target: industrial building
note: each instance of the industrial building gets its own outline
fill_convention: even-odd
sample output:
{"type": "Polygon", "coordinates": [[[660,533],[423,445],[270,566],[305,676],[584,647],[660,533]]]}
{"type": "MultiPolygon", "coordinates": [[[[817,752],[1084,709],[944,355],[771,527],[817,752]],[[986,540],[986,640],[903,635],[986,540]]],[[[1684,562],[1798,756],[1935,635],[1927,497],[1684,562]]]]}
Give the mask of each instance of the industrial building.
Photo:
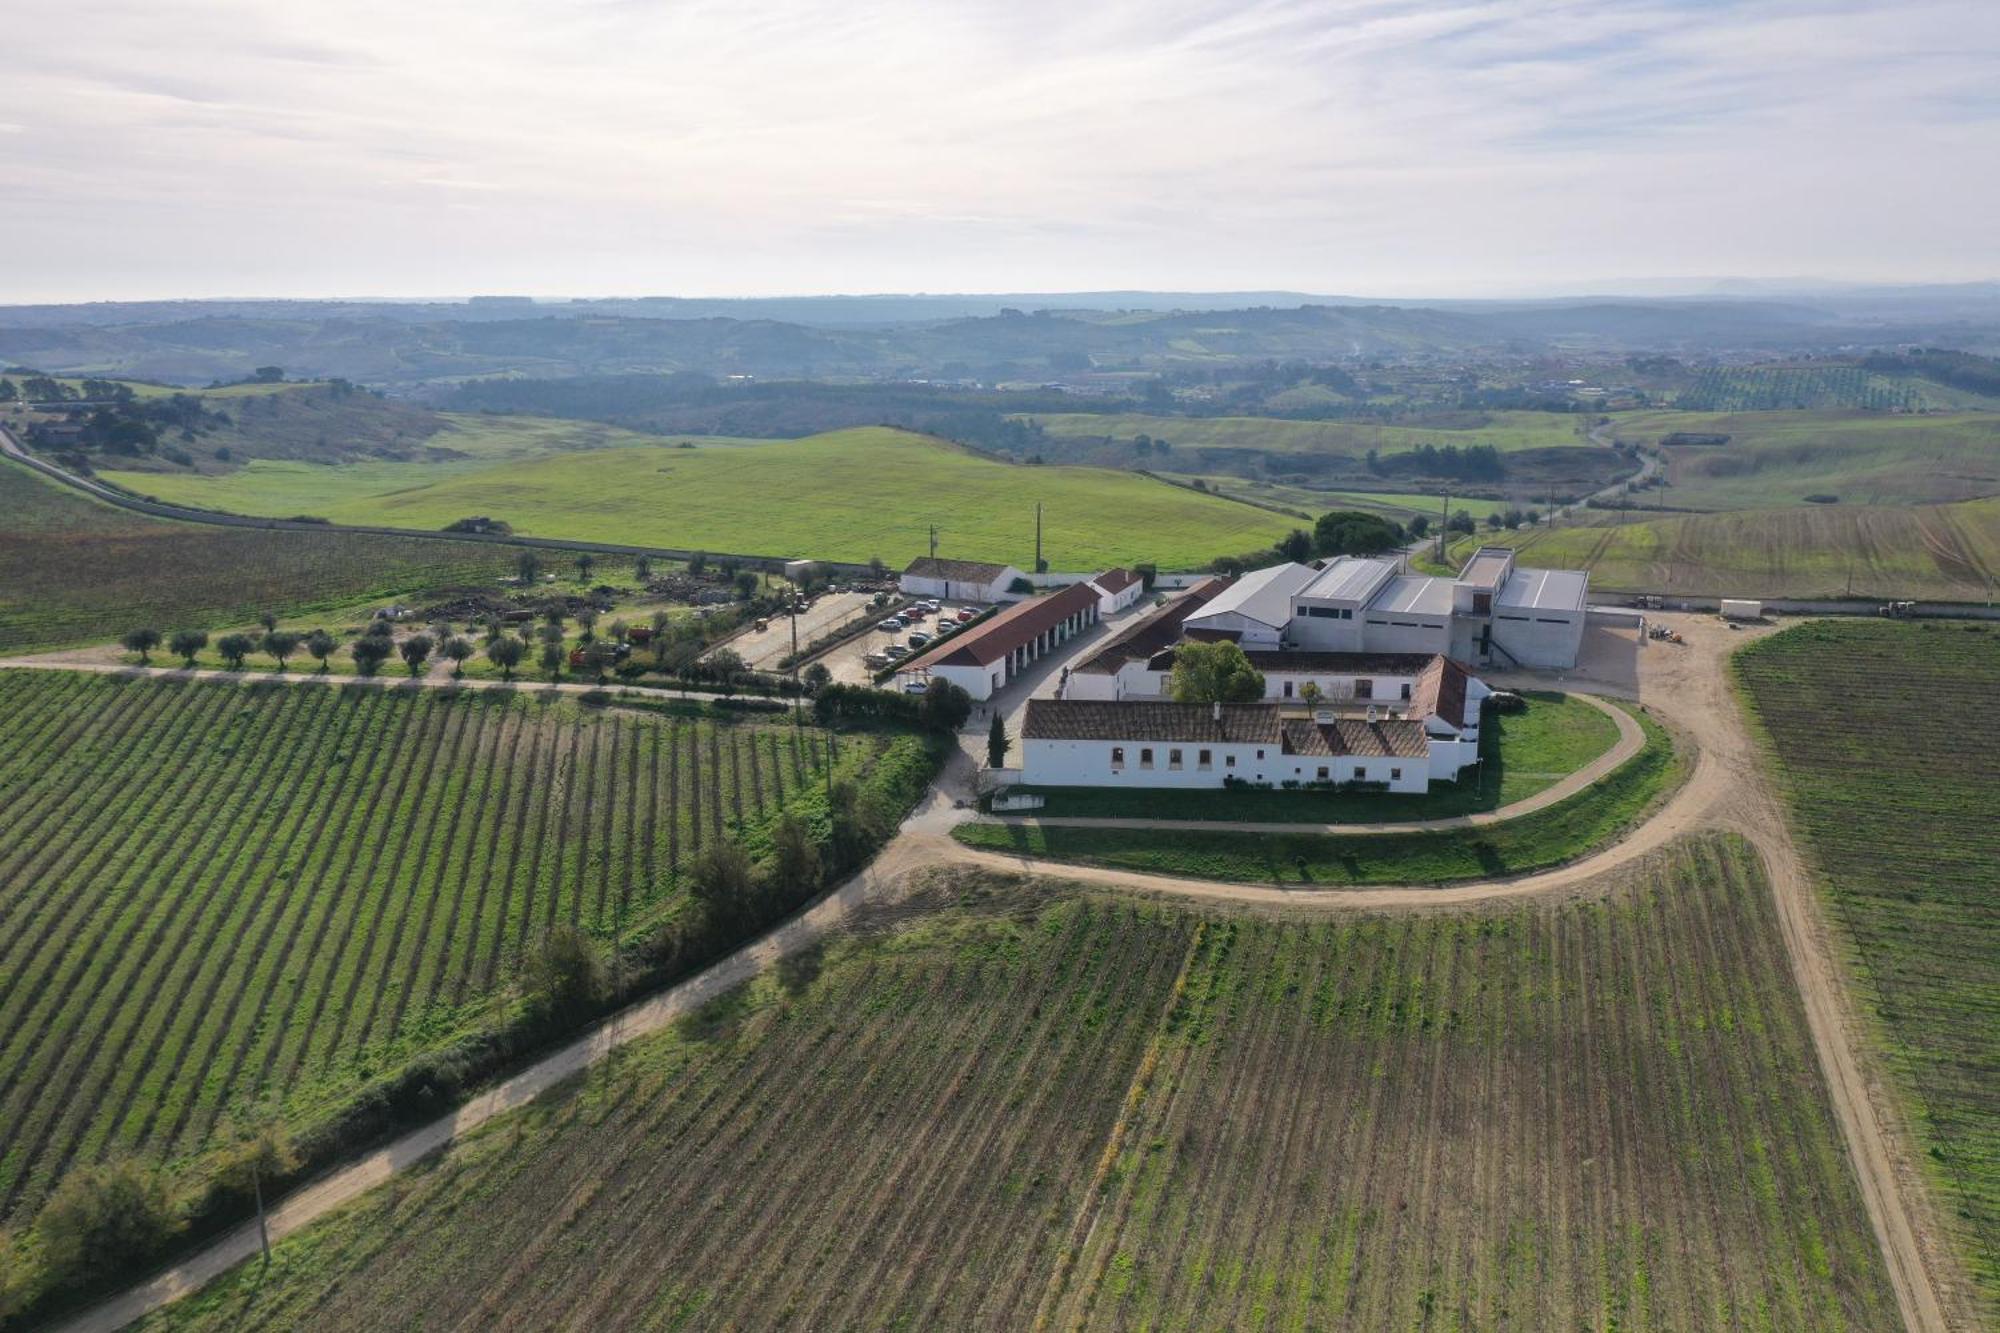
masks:
{"type": "Polygon", "coordinates": [[[1517,567],[1511,548],[1481,547],[1455,578],[1410,575],[1389,558],[1342,557],[1320,568],[1302,564],[1280,564],[1246,574],[1184,622],[1189,639],[1229,639],[1250,650],[1441,655],[1477,665],[1567,668],[1575,666],[1586,618],[1587,572],[1517,567]]]}

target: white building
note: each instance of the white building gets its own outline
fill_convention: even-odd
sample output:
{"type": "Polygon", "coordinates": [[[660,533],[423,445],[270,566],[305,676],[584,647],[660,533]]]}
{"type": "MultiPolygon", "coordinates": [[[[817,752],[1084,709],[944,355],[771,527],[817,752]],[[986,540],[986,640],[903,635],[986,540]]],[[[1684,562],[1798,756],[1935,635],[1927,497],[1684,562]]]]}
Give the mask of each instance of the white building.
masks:
{"type": "Polygon", "coordinates": [[[1160,701],[1107,703],[1091,701],[1035,699],[1028,704],[1022,730],[1022,781],[1028,785],[1157,788],[1221,788],[1228,779],[1271,787],[1370,784],[1395,792],[1422,793],[1432,781],[1454,779],[1478,749],[1455,739],[1436,744],[1421,721],[1407,718],[1317,716],[1286,718],[1276,704],[1189,705],[1160,701]]]}
{"type": "Polygon", "coordinates": [[[1292,599],[1321,573],[1307,565],[1287,563],[1249,572],[1236,579],[1185,623],[1188,636],[1200,638],[1229,638],[1245,646],[1280,647],[1293,621],[1292,599]]]}
{"type": "Polygon", "coordinates": [[[1386,558],[1341,557],[1318,569],[1296,564],[1276,565],[1244,575],[1186,624],[1188,638],[1231,639],[1250,650],[1300,650],[1345,653],[1439,654],[1480,665],[1570,668],[1575,665],[1586,617],[1588,575],[1583,571],[1518,568],[1511,548],[1481,547],[1455,579],[1404,574],[1396,561],[1386,558]]]}
{"type": "Polygon", "coordinates": [[[1026,578],[1021,571],[1009,565],[926,557],[914,559],[900,576],[899,587],[906,595],[956,601],[989,602],[1017,599],[1024,595],[1013,590],[1015,582],[1026,578]]]}
{"type": "Polygon", "coordinates": [[[1110,615],[1125,609],[1138,601],[1144,592],[1144,582],[1138,574],[1123,568],[1114,568],[1095,576],[1087,582],[1100,594],[1100,615],[1110,615]]]}
{"type": "Polygon", "coordinates": [[[976,700],[986,700],[1032,663],[1100,620],[1098,591],[1086,583],[1077,583],[1038,599],[1023,601],[905,661],[897,670],[897,678],[907,688],[920,688],[933,679],[944,679],[961,687],[976,700]]]}
{"type": "Polygon", "coordinates": [[[1162,693],[1157,672],[1150,669],[1151,659],[1180,640],[1184,622],[1229,585],[1220,577],[1202,581],[1156,610],[1123,627],[1094,654],[1071,670],[1063,685],[1061,697],[1074,699],[1115,700],[1133,695],[1156,696],[1162,693]]]}

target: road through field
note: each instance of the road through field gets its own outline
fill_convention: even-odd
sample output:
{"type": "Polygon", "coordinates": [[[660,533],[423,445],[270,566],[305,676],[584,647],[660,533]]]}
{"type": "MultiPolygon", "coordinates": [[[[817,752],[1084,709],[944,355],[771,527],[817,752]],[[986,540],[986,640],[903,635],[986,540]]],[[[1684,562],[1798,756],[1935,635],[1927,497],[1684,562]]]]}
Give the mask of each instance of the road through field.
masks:
{"type": "MultiPolygon", "coordinates": [[[[274,1234],[290,1234],[448,1144],[475,1126],[529,1100],[638,1037],[655,1031],[790,954],[806,950],[845,926],[861,906],[900,899],[919,870],[958,864],[1203,900],[1342,910],[1434,910],[1479,902],[1583,891],[1589,883],[1690,831],[1721,828],[1739,831],[1759,849],[1776,894],[1788,946],[1833,1104],[1908,1328],[1924,1333],[1971,1325],[1948,1314],[1939,1274],[1952,1271],[1906,1137],[1862,1056],[1859,1025],[1838,970],[1818,903],[1727,680],[1726,655],[1745,638],[1704,617],[1668,617],[1688,640],[1687,646],[1615,647],[1594,675],[1589,665],[1561,683],[1639,699],[1669,719],[1696,751],[1691,778],[1656,814],[1621,843],[1570,865],[1522,877],[1437,888],[1330,890],[1219,883],[1048,863],[968,849],[950,838],[950,827],[968,817],[952,799],[971,788],[973,761],[961,751],[935,793],[872,865],[781,926],[695,978],[633,1007],[456,1111],[292,1195],[274,1213],[274,1234]]],[[[88,1312],[66,1327],[79,1330],[111,1330],[183,1295],[257,1253],[254,1226],[230,1233],[152,1281],[88,1312]]],[[[1496,683],[1549,686],[1548,679],[1494,677],[1496,683]]]]}

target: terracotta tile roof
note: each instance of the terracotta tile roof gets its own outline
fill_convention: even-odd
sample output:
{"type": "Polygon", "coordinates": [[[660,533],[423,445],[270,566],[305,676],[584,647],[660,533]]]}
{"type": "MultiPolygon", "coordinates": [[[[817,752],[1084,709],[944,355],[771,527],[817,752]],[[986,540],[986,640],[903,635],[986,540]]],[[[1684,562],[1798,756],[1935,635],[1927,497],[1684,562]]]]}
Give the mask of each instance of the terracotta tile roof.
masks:
{"type": "Polygon", "coordinates": [[[1012,568],[1008,565],[929,557],[921,557],[913,560],[903,571],[905,575],[923,578],[942,579],[958,582],[991,583],[1012,568]]]}
{"type": "Polygon", "coordinates": [[[1142,581],[1137,574],[1121,567],[1112,569],[1099,574],[1089,581],[1105,593],[1114,594],[1142,581]]]}
{"type": "Polygon", "coordinates": [[[1300,756],[1355,757],[1398,757],[1419,759],[1428,757],[1428,739],[1420,722],[1405,720],[1380,720],[1372,723],[1362,719],[1343,719],[1324,723],[1295,718],[1284,723],[1284,748],[1286,753],[1300,756]]]}
{"type": "Polygon", "coordinates": [[[1456,729],[1465,726],[1465,719],[1469,674],[1463,667],[1440,654],[1434,656],[1414,684],[1406,712],[1411,718],[1420,719],[1436,715],[1456,729]]]}
{"type": "Polygon", "coordinates": [[[1073,584],[1051,595],[1017,603],[997,615],[906,661],[898,669],[899,673],[926,669],[935,665],[991,665],[1075,613],[1097,606],[1098,594],[1085,584],[1073,584]]]}
{"type": "Polygon", "coordinates": [[[1183,622],[1228,585],[1220,578],[1203,581],[1163,607],[1123,628],[1094,655],[1073,669],[1073,673],[1113,674],[1132,662],[1146,659],[1177,641],[1181,633],[1183,622]]]}
{"type": "Polygon", "coordinates": [[[1024,739],[1150,742],[1280,744],[1282,735],[1278,710],[1271,704],[1200,705],[1149,701],[1126,702],[1032,699],[1027,705],[1022,734],[1024,739]]]}

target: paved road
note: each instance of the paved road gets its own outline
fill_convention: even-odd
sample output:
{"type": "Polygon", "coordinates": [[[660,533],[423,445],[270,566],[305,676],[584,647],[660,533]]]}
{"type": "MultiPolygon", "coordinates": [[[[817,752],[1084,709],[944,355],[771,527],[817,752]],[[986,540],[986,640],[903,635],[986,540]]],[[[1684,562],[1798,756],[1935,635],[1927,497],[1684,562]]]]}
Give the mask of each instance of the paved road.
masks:
{"type": "MultiPolygon", "coordinates": [[[[1900,1116],[1866,1057],[1862,1030],[1810,883],[1727,680],[1726,654],[1758,631],[1730,634],[1709,617],[1668,618],[1688,637],[1688,647],[1628,645],[1620,634],[1595,639],[1599,658],[1568,679],[1603,694],[1637,698],[1665,716],[1695,754],[1692,775],[1655,815],[1613,847],[1546,873],[1439,888],[1313,889],[1215,882],[1048,863],[968,849],[950,838],[951,827],[969,816],[953,802],[971,790],[976,768],[968,752],[955,753],[931,800],[909,819],[874,864],[782,926],[702,974],[615,1017],[453,1113],[400,1138],[391,1146],[327,1175],[282,1201],[275,1214],[274,1234],[288,1235],[495,1116],[528,1100],[790,954],[809,948],[843,927],[862,904],[893,901],[907,892],[916,873],[939,865],[965,865],[1203,901],[1276,903],[1327,910],[1437,910],[1494,900],[1601,891],[1615,872],[1689,832],[1721,828],[1739,833],[1757,847],[1769,874],[1812,1035],[1906,1326],[1921,1333],[1950,1328],[1939,1274],[1954,1271],[1900,1116]]],[[[163,1275],[83,1315],[69,1329],[108,1331],[185,1294],[256,1253],[254,1227],[231,1232],[163,1275]]],[[[1498,684],[1548,685],[1548,676],[1494,676],[1498,684]]]]}

